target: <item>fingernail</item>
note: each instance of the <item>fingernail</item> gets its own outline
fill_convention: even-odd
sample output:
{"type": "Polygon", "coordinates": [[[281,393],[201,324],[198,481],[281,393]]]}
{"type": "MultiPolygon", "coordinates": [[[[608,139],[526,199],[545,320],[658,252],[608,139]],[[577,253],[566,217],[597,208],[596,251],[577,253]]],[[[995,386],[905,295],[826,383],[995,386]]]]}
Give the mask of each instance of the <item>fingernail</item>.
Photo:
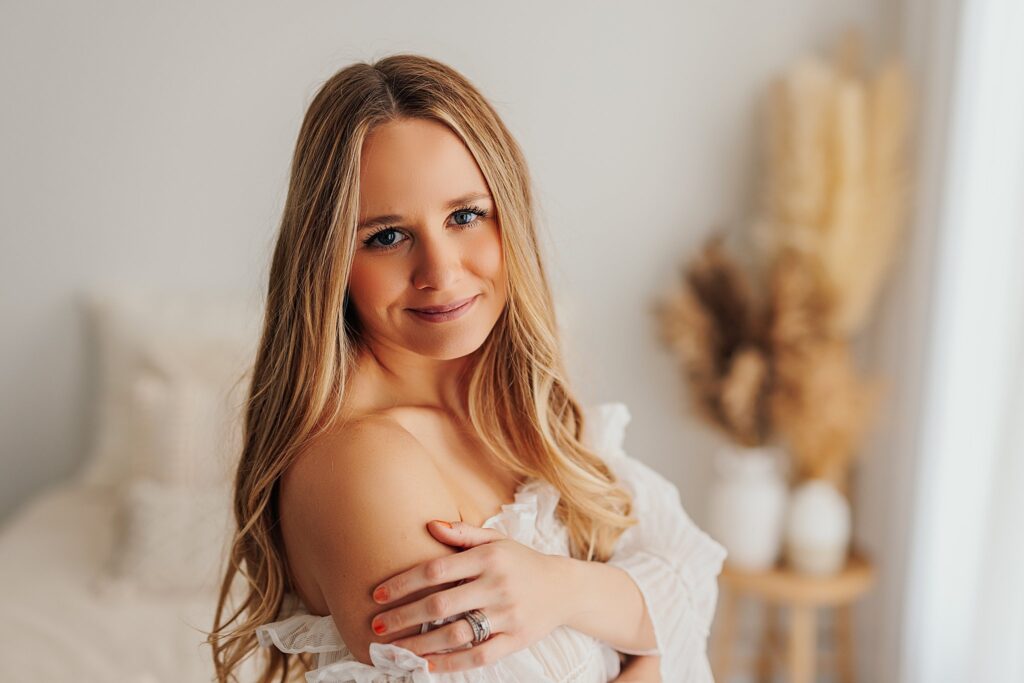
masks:
{"type": "Polygon", "coordinates": [[[430,660],[428,660],[428,668],[430,671],[434,671],[436,667],[434,661],[430,660]]]}
{"type": "Polygon", "coordinates": [[[374,591],[373,596],[374,599],[379,602],[384,602],[388,601],[389,592],[387,586],[380,586],[374,591]]]}
{"type": "Polygon", "coordinates": [[[443,525],[448,528],[452,528],[452,524],[446,521],[440,520],[431,520],[442,525],[443,525]]]}
{"type": "Polygon", "coordinates": [[[385,629],[385,625],[380,620],[375,619],[372,625],[373,631],[379,635],[383,633],[385,629]]]}

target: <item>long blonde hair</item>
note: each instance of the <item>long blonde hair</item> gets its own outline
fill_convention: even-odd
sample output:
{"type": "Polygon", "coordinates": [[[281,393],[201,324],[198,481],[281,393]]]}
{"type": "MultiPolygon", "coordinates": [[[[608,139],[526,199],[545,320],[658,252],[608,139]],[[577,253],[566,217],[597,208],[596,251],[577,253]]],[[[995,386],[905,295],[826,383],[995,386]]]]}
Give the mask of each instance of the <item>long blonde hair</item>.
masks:
{"type": "MultiPolygon", "coordinates": [[[[359,322],[346,305],[345,291],[355,248],[361,150],[364,139],[377,125],[400,118],[428,118],[445,124],[461,138],[480,167],[494,199],[508,275],[508,303],[463,377],[467,412],[476,434],[509,471],[521,477],[539,477],[553,484],[562,496],[556,512],[568,530],[572,557],[605,562],[622,532],[635,523],[629,493],[619,486],[603,460],[583,445],[584,413],[567,386],[550,289],[537,242],[530,179],[521,150],[492,107],[464,76],[438,61],[418,55],[397,54],[369,63],[356,63],[337,72],[318,90],[302,122],[292,163],[288,192],[269,275],[265,316],[244,412],[242,449],[234,483],[233,511],[237,525],[220,589],[213,631],[208,635],[218,681],[237,680],[238,667],[258,646],[255,627],[276,619],[291,584],[278,522],[277,491],[281,476],[298,455],[336,417],[361,344],[359,322]],[[229,617],[226,606],[239,574],[247,584],[247,593],[229,617]]],[[[292,656],[270,648],[259,681],[288,680],[292,656]]],[[[302,667],[309,671],[313,662],[301,656],[302,667]]]]}

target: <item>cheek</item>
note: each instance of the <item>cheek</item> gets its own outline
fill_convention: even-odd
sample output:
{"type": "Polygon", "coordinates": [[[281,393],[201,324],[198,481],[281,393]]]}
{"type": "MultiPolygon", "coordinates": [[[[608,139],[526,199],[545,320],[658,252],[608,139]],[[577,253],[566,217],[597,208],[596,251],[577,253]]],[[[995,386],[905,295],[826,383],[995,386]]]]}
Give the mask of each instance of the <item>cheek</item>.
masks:
{"type": "Polygon", "coordinates": [[[479,276],[500,282],[503,278],[504,264],[501,240],[497,228],[493,228],[477,236],[472,246],[474,268],[479,276]]]}
{"type": "Polygon", "coordinates": [[[353,263],[349,281],[351,302],[355,303],[356,309],[365,313],[389,303],[402,293],[403,276],[388,259],[363,258],[357,255],[353,263]]]}

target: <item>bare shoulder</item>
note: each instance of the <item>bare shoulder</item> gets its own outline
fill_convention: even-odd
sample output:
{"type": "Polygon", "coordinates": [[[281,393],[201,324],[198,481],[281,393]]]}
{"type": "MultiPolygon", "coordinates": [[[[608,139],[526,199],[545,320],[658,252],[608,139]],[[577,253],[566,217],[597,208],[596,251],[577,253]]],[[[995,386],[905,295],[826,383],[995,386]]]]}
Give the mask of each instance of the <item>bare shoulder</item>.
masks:
{"type": "Polygon", "coordinates": [[[433,461],[418,440],[393,419],[385,415],[369,415],[350,422],[340,431],[325,435],[299,456],[282,479],[280,505],[282,531],[297,581],[316,587],[306,591],[320,594],[341,635],[357,659],[368,664],[369,642],[387,642],[419,631],[418,625],[383,637],[373,633],[369,625],[374,615],[447,586],[441,586],[382,607],[371,598],[372,589],[385,579],[428,560],[455,553],[454,549],[435,540],[425,526],[432,519],[459,519],[458,509],[433,461]]]}
{"type": "Polygon", "coordinates": [[[348,502],[340,503],[347,506],[354,500],[366,501],[375,498],[394,498],[396,493],[414,494],[414,500],[438,495],[447,491],[442,475],[421,443],[396,420],[385,414],[372,414],[352,420],[341,430],[323,435],[302,453],[286,474],[287,486],[301,493],[295,501],[300,509],[313,500],[332,505],[344,496],[348,502]]]}

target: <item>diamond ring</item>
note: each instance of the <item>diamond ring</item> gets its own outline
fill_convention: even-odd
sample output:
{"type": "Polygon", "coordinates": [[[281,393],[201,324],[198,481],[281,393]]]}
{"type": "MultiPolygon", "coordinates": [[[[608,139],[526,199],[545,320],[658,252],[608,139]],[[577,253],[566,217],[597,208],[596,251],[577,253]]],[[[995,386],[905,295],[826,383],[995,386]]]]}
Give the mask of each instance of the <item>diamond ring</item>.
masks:
{"type": "Polygon", "coordinates": [[[469,622],[473,630],[474,635],[472,643],[475,645],[488,639],[491,633],[491,629],[489,621],[486,615],[478,609],[468,611],[464,614],[464,618],[469,622]]]}

